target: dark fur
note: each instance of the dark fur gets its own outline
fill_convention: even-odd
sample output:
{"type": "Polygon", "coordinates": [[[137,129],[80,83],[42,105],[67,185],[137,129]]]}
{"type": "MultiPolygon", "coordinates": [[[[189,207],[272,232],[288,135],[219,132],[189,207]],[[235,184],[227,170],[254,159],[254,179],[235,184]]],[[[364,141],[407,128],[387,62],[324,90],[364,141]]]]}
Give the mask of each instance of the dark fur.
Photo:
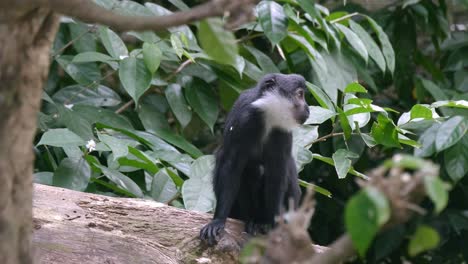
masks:
{"type": "Polygon", "coordinates": [[[266,120],[264,112],[251,104],[266,93],[276,89],[282,96],[289,99],[294,105],[293,115],[298,124],[302,124],[307,118],[309,114],[308,106],[303,99],[298,101],[294,94],[298,88],[305,89],[305,81],[303,77],[298,75],[268,74],[255,87],[245,91],[239,96],[226,120],[223,136],[223,144],[217,152],[213,183],[217,204],[213,220],[200,230],[200,238],[211,245],[215,244],[217,235],[223,230],[226,218],[230,217],[242,220],[246,223],[246,231],[252,234],[264,231],[262,227],[274,225],[274,217],[279,214],[281,207],[287,205],[288,199],[292,198],[297,206],[301,194],[298,182],[295,162],[292,156],[292,131],[274,127],[265,136],[266,120]]]}

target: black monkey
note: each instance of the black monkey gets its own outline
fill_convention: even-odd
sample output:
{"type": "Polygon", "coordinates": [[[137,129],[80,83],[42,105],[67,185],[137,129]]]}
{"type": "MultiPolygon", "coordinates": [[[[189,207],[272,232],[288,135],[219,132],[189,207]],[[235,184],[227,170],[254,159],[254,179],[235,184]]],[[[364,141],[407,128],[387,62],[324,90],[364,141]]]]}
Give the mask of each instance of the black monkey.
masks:
{"type": "Polygon", "coordinates": [[[201,229],[199,237],[210,245],[216,244],[216,238],[224,228],[226,218],[230,217],[242,220],[246,223],[246,232],[253,234],[262,231],[262,227],[274,225],[274,217],[279,214],[281,207],[287,205],[289,198],[293,198],[296,207],[299,201],[301,193],[298,183],[296,166],[292,153],[292,129],[305,122],[309,115],[309,108],[304,98],[305,88],[305,80],[301,75],[268,74],[262,78],[256,86],[241,93],[227,117],[223,135],[223,144],[217,152],[213,183],[217,203],[213,220],[201,229]]]}

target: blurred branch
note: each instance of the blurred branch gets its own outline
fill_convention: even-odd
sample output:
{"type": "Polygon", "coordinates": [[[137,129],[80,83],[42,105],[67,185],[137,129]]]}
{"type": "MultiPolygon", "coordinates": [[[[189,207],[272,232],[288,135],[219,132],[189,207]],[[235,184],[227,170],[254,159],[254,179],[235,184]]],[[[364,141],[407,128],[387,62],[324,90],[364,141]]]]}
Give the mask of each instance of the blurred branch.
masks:
{"type": "MultiPolygon", "coordinates": [[[[185,11],[176,12],[170,15],[160,16],[130,16],[118,14],[114,12],[96,4],[90,0],[70,0],[66,1],[58,0],[45,0],[33,1],[21,0],[17,5],[25,6],[29,4],[41,7],[45,7],[55,12],[78,19],[84,22],[91,23],[95,23],[109,26],[117,30],[123,31],[136,30],[136,31],[149,30],[159,31],[171,27],[178,26],[211,17],[227,15],[227,27],[232,28],[248,21],[253,17],[253,10],[256,0],[239,0],[235,1],[225,0],[213,0],[202,4],[185,11]]],[[[7,7],[1,3],[0,7],[7,7]]]]}

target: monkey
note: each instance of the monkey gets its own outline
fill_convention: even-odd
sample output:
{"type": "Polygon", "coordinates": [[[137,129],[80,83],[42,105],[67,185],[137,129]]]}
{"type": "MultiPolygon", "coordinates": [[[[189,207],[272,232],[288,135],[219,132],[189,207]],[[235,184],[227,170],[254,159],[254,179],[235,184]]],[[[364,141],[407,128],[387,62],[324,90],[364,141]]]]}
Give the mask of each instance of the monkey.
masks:
{"type": "Polygon", "coordinates": [[[203,227],[200,232],[200,239],[212,246],[217,243],[217,238],[224,229],[227,217],[238,219],[245,223],[245,231],[250,234],[265,233],[265,230],[274,226],[276,217],[282,208],[286,207],[291,198],[297,208],[301,196],[301,192],[298,182],[298,174],[292,152],[292,130],[306,121],[309,116],[309,108],[305,100],[305,80],[302,76],[295,74],[267,74],[259,81],[255,87],[243,91],[235,102],[225,121],[222,143],[215,155],[215,166],[213,174],[213,187],[217,203],[212,221],[203,227]]]}

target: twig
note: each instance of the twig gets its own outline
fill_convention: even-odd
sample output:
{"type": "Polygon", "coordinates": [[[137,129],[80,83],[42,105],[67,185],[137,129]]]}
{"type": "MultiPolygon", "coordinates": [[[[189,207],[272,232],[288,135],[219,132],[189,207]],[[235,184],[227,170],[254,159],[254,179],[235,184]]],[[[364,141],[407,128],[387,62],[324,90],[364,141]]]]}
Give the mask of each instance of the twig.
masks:
{"type": "Polygon", "coordinates": [[[341,22],[339,21],[345,20],[354,16],[359,15],[360,15],[359,13],[356,12],[349,14],[339,18],[335,19],[329,22],[333,24],[334,23],[341,22]]]}
{"type": "Polygon", "coordinates": [[[84,36],[88,33],[95,31],[96,27],[94,24],[93,26],[88,28],[88,29],[84,31],[79,35],[75,37],[75,38],[71,40],[62,47],[56,52],[52,55],[54,58],[61,54],[67,48],[75,42],[82,38],[84,36]]]}

